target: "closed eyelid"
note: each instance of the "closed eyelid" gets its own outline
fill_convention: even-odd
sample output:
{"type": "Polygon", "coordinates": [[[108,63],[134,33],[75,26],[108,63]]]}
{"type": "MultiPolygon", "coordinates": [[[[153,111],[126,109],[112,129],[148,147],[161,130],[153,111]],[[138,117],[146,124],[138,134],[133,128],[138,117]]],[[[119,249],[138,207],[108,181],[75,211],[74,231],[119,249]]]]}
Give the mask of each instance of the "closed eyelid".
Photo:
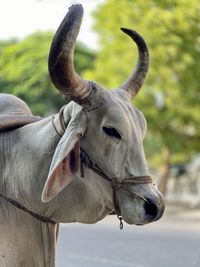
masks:
{"type": "Polygon", "coordinates": [[[103,131],[109,136],[117,138],[117,139],[121,139],[121,135],[119,133],[115,128],[111,127],[109,127],[103,126],[103,131]]]}

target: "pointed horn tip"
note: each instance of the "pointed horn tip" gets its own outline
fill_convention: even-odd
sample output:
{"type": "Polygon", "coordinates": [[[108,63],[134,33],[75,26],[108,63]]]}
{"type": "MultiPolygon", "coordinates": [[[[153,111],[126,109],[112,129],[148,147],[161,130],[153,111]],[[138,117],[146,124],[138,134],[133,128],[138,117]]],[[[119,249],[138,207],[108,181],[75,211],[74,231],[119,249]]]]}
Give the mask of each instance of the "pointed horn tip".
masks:
{"type": "Polygon", "coordinates": [[[69,7],[69,12],[79,12],[81,16],[83,14],[84,10],[82,5],[80,4],[76,4],[69,7]]]}
{"type": "Polygon", "coordinates": [[[137,45],[140,51],[145,52],[149,53],[148,52],[148,49],[145,41],[141,35],[137,32],[134,30],[126,28],[120,28],[123,32],[130,36],[137,45]]]}
{"type": "Polygon", "coordinates": [[[122,31],[132,37],[138,36],[139,34],[135,31],[131,29],[125,28],[120,28],[121,30],[122,31]]]}

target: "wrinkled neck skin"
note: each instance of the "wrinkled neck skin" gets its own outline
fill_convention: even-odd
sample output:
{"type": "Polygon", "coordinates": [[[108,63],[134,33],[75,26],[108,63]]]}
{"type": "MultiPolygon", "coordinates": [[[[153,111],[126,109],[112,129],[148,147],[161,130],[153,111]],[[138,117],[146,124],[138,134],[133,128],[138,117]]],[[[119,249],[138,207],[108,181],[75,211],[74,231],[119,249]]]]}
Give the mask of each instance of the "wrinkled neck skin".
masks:
{"type": "MultiPolygon", "coordinates": [[[[68,223],[73,222],[94,223],[102,219],[113,209],[111,196],[112,196],[110,185],[88,169],[85,169],[85,178],[80,178],[79,172],[71,183],[52,200],[47,203],[41,202],[41,195],[55,149],[60,139],[52,125],[52,117],[40,121],[6,133],[0,133],[0,193],[14,199],[25,206],[32,211],[50,218],[54,221],[68,223]]],[[[23,266],[34,267],[55,267],[55,254],[56,232],[57,224],[44,223],[39,221],[2,199],[0,200],[0,234],[1,238],[0,247],[0,266],[13,267],[19,267],[23,266]]],[[[70,119],[70,104],[65,109],[65,120],[67,123],[70,119]]],[[[61,131],[57,114],[54,120],[56,128],[61,131]]]]}

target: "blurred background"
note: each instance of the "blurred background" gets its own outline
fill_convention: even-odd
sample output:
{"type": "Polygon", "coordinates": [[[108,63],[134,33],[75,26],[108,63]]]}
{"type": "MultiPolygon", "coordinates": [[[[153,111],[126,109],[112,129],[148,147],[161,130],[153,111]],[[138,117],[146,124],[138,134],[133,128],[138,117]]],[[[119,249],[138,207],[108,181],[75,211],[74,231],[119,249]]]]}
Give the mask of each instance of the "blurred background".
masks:
{"type": "Polygon", "coordinates": [[[82,3],[85,10],[85,14],[75,53],[75,69],[83,78],[94,80],[108,88],[115,88],[125,80],[135,66],[137,58],[137,49],[130,39],[120,31],[120,27],[132,28],[140,33],[148,44],[151,59],[149,73],[142,90],[134,101],[134,105],[144,113],[148,123],[148,133],[144,143],[147,159],[152,173],[156,179],[158,186],[165,196],[166,200],[166,211],[164,217],[159,222],[143,227],[138,227],[125,225],[125,231],[118,231],[118,222],[115,217],[109,216],[103,221],[94,226],[74,225],[62,226],[58,243],[57,266],[97,267],[104,265],[108,266],[157,267],[180,267],[200,266],[200,132],[200,85],[199,81],[200,73],[200,2],[196,0],[90,0],[75,1],[53,0],[1,0],[0,21],[0,92],[11,93],[20,97],[28,103],[35,115],[45,116],[57,112],[66,101],[51,84],[48,74],[47,65],[48,53],[53,35],[66,13],[70,4],[82,3]]]}

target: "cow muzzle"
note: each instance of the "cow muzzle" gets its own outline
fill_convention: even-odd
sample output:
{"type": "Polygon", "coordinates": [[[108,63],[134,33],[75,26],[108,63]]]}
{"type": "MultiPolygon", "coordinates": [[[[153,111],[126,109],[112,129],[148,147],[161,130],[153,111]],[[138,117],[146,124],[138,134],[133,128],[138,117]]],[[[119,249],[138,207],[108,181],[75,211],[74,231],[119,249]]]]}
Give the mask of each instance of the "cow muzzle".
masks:
{"type": "Polygon", "coordinates": [[[128,191],[120,192],[116,192],[116,200],[119,206],[120,213],[123,220],[129,224],[142,225],[159,220],[162,216],[164,212],[165,208],[165,204],[163,195],[152,185],[143,185],[132,188],[134,187],[129,187],[128,191]]]}

